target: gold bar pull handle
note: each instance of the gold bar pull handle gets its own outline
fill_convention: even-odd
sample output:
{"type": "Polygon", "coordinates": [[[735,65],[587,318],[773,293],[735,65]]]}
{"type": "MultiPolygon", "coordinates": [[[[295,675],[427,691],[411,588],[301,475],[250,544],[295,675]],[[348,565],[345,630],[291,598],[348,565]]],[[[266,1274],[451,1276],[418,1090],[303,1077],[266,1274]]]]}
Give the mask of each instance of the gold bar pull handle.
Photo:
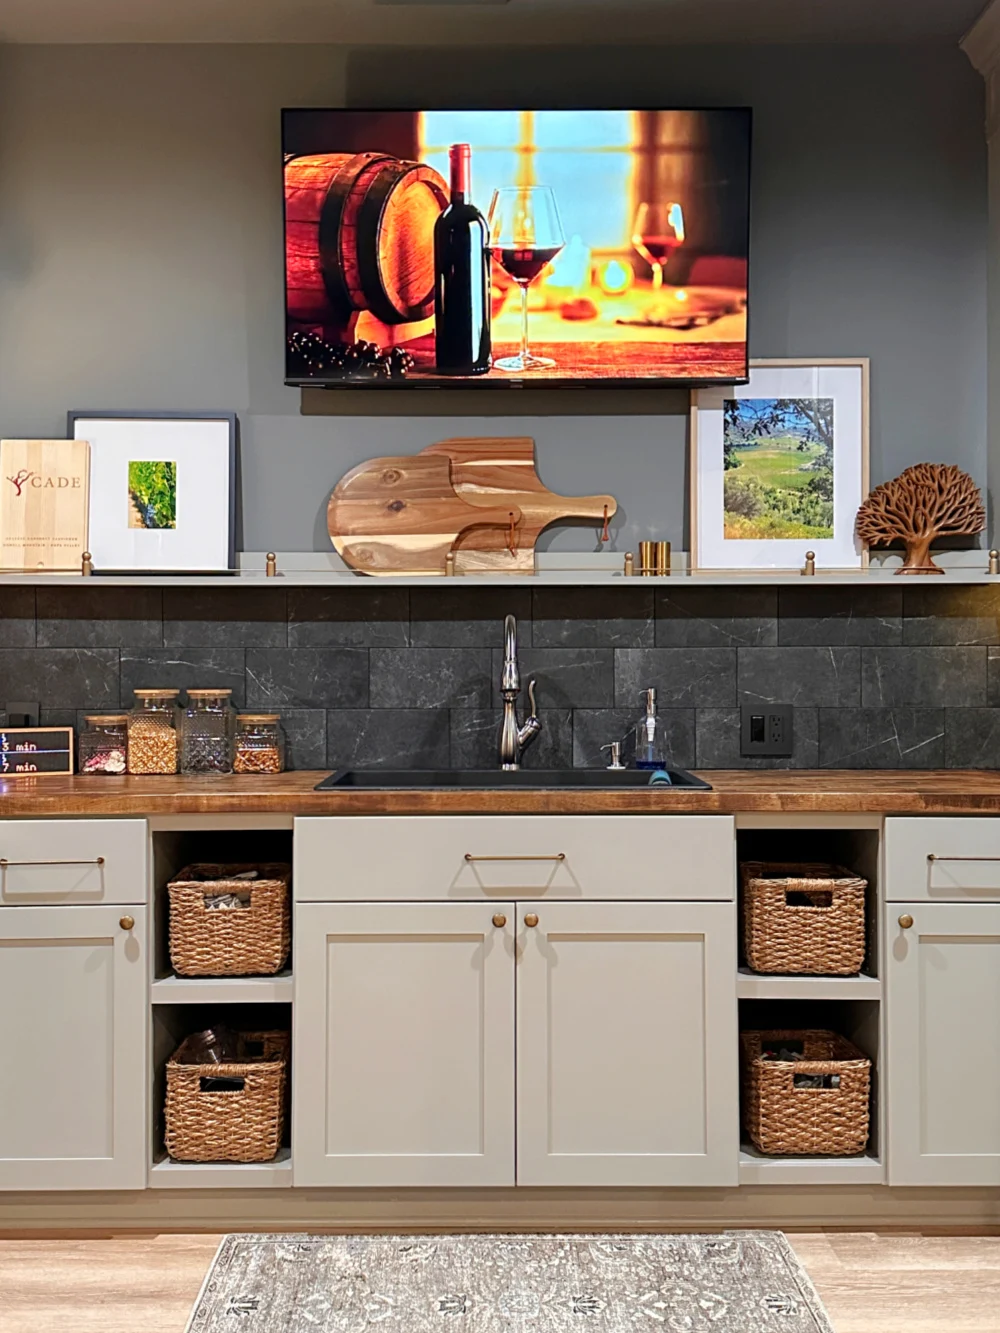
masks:
{"type": "Polygon", "coordinates": [[[976,856],[942,856],[932,853],[927,856],[928,863],[941,862],[981,862],[985,863],[994,862],[1000,862],[1000,856],[992,856],[988,855],[976,856]]]}
{"type": "Polygon", "coordinates": [[[0,870],[5,870],[10,867],[47,866],[73,866],[92,865],[103,866],[106,859],[102,856],[88,860],[72,859],[38,860],[9,860],[0,856],[0,870]]]}
{"type": "Polygon", "coordinates": [[[485,855],[466,853],[464,858],[467,863],[485,862],[562,862],[566,860],[566,854],[561,852],[554,854],[519,854],[485,855]]]}

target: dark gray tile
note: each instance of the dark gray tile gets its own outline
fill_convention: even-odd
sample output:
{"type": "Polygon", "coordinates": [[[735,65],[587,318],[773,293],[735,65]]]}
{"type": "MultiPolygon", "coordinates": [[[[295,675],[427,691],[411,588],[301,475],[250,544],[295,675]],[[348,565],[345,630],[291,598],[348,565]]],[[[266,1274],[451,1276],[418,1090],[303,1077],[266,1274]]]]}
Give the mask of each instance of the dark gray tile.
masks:
{"type": "MultiPolygon", "coordinates": [[[[475,710],[454,708],[451,712],[451,767],[467,769],[495,769],[498,765],[498,743],[502,712],[498,709],[475,710]]],[[[521,765],[526,769],[567,769],[572,767],[572,714],[570,710],[549,708],[539,713],[544,729],[524,754],[521,765]]]]}
{"type": "Polygon", "coordinates": [[[532,645],[537,648],[570,647],[652,647],[654,642],[654,611],[652,590],[618,585],[611,587],[557,587],[535,590],[533,594],[532,645]]]}
{"type": "MultiPolygon", "coordinates": [[[[539,713],[548,708],[609,707],[614,703],[614,650],[609,648],[532,648],[520,652],[519,659],[523,694],[529,680],[535,677],[539,713]]],[[[495,649],[492,656],[493,703],[495,707],[501,705],[500,685],[504,656],[502,649],[495,649]]]]}
{"type": "Polygon", "coordinates": [[[946,766],[950,768],[976,768],[997,769],[1000,765],[1000,709],[988,708],[950,708],[945,710],[946,746],[946,766]]]}
{"type": "Polygon", "coordinates": [[[906,707],[891,709],[821,709],[819,716],[819,761],[821,767],[852,769],[931,769],[943,767],[945,762],[945,708],[915,709],[906,707]]]}
{"type": "Polygon", "coordinates": [[[24,587],[2,587],[0,591],[0,647],[18,648],[34,646],[36,641],[35,612],[36,597],[34,588],[24,587]]]}
{"type": "Polygon", "coordinates": [[[960,586],[950,587],[929,586],[907,587],[903,593],[903,643],[907,645],[1000,645],[1000,586],[960,586]]]}
{"type": "Polygon", "coordinates": [[[191,648],[189,649],[123,650],[121,654],[121,703],[126,706],[133,704],[132,691],[137,688],[228,688],[233,691],[232,701],[238,708],[245,704],[245,654],[243,649],[191,648]]]}
{"type": "MultiPolygon", "coordinates": [[[[610,754],[601,748],[616,739],[623,743],[623,762],[629,763],[635,754],[635,726],[643,710],[639,704],[634,708],[586,710],[575,710],[573,716],[573,762],[576,767],[606,768],[610,754]]],[[[695,715],[693,709],[663,708],[660,712],[666,735],[667,760],[682,767],[691,767],[695,761],[695,715]]]]}
{"type": "Polygon", "coordinates": [[[100,709],[117,708],[119,695],[119,650],[109,648],[21,649],[0,649],[0,692],[5,703],[12,700],[41,703],[48,709],[92,707],[100,709]]]}
{"type": "Polygon", "coordinates": [[[738,678],[739,702],[752,704],[761,701],[801,706],[858,707],[861,702],[861,650],[853,647],[780,647],[782,648],[739,649],[738,678]]]}
{"type": "Polygon", "coordinates": [[[655,648],[638,650],[620,649],[615,652],[615,706],[627,709],[634,708],[637,717],[645,688],[656,687],[659,707],[722,706],[735,704],[737,650],[729,648],[655,648]]]}
{"type": "Polygon", "coordinates": [[[280,715],[286,743],[286,765],[287,769],[308,770],[325,769],[327,761],[327,717],[325,709],[292,709],[281,709],[280,715]]]}
{"type": "Polygon", "coordinates": [[[818,709],[811,707],[796,707],[794,711],[793,730],[793,755],[789,757],[746,758],[740,754],[740,709],[698,709],[696,714],[697,769],[810,769],[818,767],[819,746],[818,741],[818,709]]]}
{"type": "Polygon", "coordinates": [[[286,593],[282,588],[260,587],[256,588],[165,589],[163,595],[163,644],[168,647],[281,647],[287,642],[286,593]]]}
{"type": "Polygon", "coordinates": [[[446,648],[442,649],[426,648],[390,649],[374,648],[370,652],[371,704],[374,708],[416,708],[487,707],[490,702],[491,657],[488,649],[446,648]]]}
{"type": "Polygon", "coordinates": [[[1000,648],[988,648],[987,704],[992,707],[1000,707],[1000,648]]]}
{"type": "Polygon", "coordinates": [[[462,587],[434,589],[413,589],[410,596],[410,640],[414,647],[502,647],[504,621],[506,614],[514,614],[518,622],[518,637],[521,647],[532,644],[531,590],[526,588],[476,587],[474,576],[468,576],[462,587]]]}
{"type": "Polygon", "coordinates": [[[92,708],[50,708],[42,706],[39,712],[39,725],[44,727],[59,726],[73,726],[78,732],[84,725],[84,719],[87,714],[114,711],[113,709],[96,707],[92,708]]]}
{"type": "Polygon", "coordinates": [[[925,706],[972,707],[985,705],[987,695],[987,649],[983,647],[888,647],[862,649],[862,703],[864,707],[893,707],[901,705],[925,706]]]}
{"type": "Polygon", "coordinates": [[[783,646],[859,646],[899,644],[902,640],[902,611],[903,593],[901,588],[814,588],[811,579],[801,587],[778,590],[778,643],[783,646]]]}
{"type": "Polygon", "coordinates": [[[302,587],[288,589],[288,642],[290,646],[405,647],[409,641],[409,592],[404,588],[340,589],[302,587]]]}
{"type": "Polygon", "coordinates": [[[37,642],[40,647],[156,648],[162,645],[162,597],[160,589],[145,587],[93,587],[88,579],[82,587],[40,587],[37,591],[37,642]]]}
{"type": "Polygon", "coordinates": [[[368,653],[362,649],[324,648],[251,648],[246,651],[247,704],[305,708],[362,708],[368,705],[368,653]]]}
{"type": "Polygon", "coordinates": [[[775,590],[763,588],[676,588],[663,588],[656,591],[656,645],[667,647],[726,647],[774,645],[777,641],[777,594],[775,590]]]}
{"type": "Polygon", "coordinates": [[[327,764],[329,768],[448,768],[450,751],[449,716],[447,709],[416,709],[330,710],[327,716],[328,737],[327,764]]]}

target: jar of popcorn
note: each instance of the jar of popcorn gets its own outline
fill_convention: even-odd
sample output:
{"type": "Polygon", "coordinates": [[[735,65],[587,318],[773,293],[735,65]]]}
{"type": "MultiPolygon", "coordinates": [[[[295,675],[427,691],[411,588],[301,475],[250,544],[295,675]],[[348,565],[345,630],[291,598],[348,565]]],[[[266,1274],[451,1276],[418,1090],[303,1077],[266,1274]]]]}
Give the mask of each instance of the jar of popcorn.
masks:
{"type": "Polygon", "coordinates": [[[127,764],[129,774],[176,774],[178,765],[177,703],[179,693],[178,689],[136,689],[134,693],[136,701],[128,720],[127,764]]]}

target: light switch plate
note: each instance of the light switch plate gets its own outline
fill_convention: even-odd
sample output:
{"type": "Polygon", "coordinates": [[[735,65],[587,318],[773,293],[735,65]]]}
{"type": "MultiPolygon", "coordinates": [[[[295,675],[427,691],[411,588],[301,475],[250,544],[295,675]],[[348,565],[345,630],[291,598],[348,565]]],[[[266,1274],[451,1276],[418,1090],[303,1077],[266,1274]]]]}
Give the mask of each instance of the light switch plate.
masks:
{"type": "Polygon", "coordinates": [[[794,753],[793,738],[793,719],[794,711],[792,706],[764,703],[757,705],[744,705],[741,709],[741,739],[740,752],[742,757],[789,757],[794,753]]]}

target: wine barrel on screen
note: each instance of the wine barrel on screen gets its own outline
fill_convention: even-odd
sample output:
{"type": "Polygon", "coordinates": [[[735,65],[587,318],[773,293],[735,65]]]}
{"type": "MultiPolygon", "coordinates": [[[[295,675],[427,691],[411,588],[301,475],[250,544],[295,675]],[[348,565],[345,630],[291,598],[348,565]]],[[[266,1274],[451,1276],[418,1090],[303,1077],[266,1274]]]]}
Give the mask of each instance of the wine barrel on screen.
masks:
{"type": "Polygon", "coordinates": [[[285,167],[287,301],[289,318],[303,323],[335,323],[351,310],[368,310],[387,324],[399,324],[428,318],[434,310],[433,225],[448,202],[448,186],[434,169],[424,164],[375,153],[309,155],[288,160],[285,167]]]}

